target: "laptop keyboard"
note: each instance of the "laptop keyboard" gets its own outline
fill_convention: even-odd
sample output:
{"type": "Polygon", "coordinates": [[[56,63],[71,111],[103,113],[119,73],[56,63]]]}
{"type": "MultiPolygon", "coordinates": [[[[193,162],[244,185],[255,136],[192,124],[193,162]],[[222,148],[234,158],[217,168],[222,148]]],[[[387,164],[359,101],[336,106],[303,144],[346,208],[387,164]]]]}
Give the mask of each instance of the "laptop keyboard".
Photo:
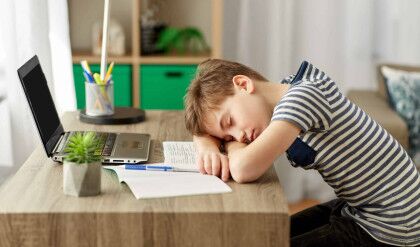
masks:
{"type": "MultiPolygon", "coordinates": [[[[117,136],[117,134],[113,133],[105,133],[97,132],[96,135],[99,140],[98,144],[95,150],[95,155],[110,156],[112,152],[113,147],[117,136]]],[[[70,134],[72,135],[78,132],[75,131],[70,134]]]]}
{"type": "Polygon", "coordinates": [[[96,137],[100,140],[99,141],[94,154],[97,155],[101,155],[106,141],[108,136],[108,133],[96,133],[96,137]]]}
{"type": "Polygon", "coordinates": [[[116,138],[117,135],[114,133],[109,133],[105,142],[105,144],[102,150],[102,156],[110,156],[115,142],[116,138]]]}

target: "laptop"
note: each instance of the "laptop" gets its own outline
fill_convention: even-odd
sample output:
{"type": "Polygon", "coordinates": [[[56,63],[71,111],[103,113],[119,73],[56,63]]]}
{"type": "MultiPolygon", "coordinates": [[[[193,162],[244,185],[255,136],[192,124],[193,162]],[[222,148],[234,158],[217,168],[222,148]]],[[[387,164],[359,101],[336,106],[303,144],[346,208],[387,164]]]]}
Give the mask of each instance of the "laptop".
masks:
{"type": "MultiPolygon", "coordinates": [[[[35,121],[45,150],[49,157],[58,162],[62,162],[64,157],[66,156],[65,149],[69,139],[73,134],[84,131],[75,131],[65,132],[61,123],[48,87],[46,79],[41,67],[37,56],[36,55],[18,69],[18,74],[35,121]]],[[[136,163],[148,161],[150,142],[150,134],[95,132],[101,143],[97,148],[96,153],[102,155],[102,162],[107,164],[136,163]]]]}

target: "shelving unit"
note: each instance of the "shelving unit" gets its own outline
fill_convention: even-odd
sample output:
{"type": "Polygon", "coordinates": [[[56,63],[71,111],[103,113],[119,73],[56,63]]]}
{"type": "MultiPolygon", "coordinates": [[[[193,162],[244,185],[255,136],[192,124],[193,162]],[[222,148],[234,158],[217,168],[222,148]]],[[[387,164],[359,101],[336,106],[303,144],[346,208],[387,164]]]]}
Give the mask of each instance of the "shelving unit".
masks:
{"type": "MultiPolygon", "coordinates": [[[[109,56],[108,61],[114,61],[118,65],[127,65],[131,66],[131,106],[143,108],[141,102],[142,88],[142,83],[153,83],[152,87],[149,86],[145,88],[151,88],[158,89],[159,85],[165,83],[153,78],[160,78],[159,75],[146,77],[141,78],[141,75],[145,76],[149,73],[141,73],[142,68],[150,69],[151,67],[156,66],[153,70],[157,73],[162,69],[161,73],[168,74],[165,70],[169,69],[173,70],[178,68],[183,71],[190,71],[191,67],[185,70],[183,66],[187,66],[196,65],[202,61],[209,58],[220,58],[222,49],[221,45],[222,39],[222,22],[223,0],[202,0],[198,1],[186,0],[161,0],[165,7],[158,14],[161,19],[166,22],[168,26],[182,27],[191,26],[197,26],[203,33],[205,38],[211,49],[209,53],[197,55],[141,55],[140,20],[142,5],[142,0],[111,0],[111,9],[110,18],[115,19],[122,24],[125,33],[126,41],[126,54],[122,56],[109,56]]],[[[86,60],[91,64],[100,64],[100,56],[96,56],[91,53],[91,36],[90,29],[95,21],[102,20],[103,8],[103,0],[97,0],[87,1],[81,0],[69,0],[70,34],[72,47],[74,68],[79,64],[81,60],[86,60]]],[[[189,80],[189,76],[183,76],[173,81],[189,80]]],[[[162,101],[167,97],[171,97],[171,95],[162,95],[162,101]]],[[[183,95],[176,95],[172,97],[182,98],[183,95]]],[[[181,83],[180,87],[185,87],[185,83],[181,83]]],[[[153,107],[149,109],[155,109],[152,104],[146,104],[153,107]]],[[[75,69],[75,78],[78,76],[75,69]]],[[[118,70],[116,65],[114,71],[118,70]]],[[[75,86],[80,88],[80,84],[75,86]]]]}

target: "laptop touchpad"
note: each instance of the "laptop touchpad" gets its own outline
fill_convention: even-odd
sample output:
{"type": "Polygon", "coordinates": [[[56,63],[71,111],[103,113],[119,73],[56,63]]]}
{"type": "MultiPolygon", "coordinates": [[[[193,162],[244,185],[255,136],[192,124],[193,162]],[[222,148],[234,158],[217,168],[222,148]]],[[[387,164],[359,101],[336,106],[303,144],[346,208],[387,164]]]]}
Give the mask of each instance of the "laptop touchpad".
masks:
{"type": "Polygon", "coordinates": [[[113,157],[130,158],[134,158],[138,159],[147,160],[150,142],[150,136],[146,134],[126,134],[123,133],[119,134],[115,143],[115,147],[114,151],[112,155],[113,157]]]}

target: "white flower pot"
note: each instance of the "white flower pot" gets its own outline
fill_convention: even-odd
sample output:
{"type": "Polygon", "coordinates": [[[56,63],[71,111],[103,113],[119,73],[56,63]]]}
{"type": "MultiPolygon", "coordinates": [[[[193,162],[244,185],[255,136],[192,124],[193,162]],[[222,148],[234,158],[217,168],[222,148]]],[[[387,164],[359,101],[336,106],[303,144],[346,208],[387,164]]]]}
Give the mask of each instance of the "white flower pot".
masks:
{"type": "Polygon", "coordinates": [[[70,162],[64,161],[63,168],[63,190],[64,194],[75,196],[92,196],[100,194],[101,188],[101,162],[78,164],[70,162]]]}

